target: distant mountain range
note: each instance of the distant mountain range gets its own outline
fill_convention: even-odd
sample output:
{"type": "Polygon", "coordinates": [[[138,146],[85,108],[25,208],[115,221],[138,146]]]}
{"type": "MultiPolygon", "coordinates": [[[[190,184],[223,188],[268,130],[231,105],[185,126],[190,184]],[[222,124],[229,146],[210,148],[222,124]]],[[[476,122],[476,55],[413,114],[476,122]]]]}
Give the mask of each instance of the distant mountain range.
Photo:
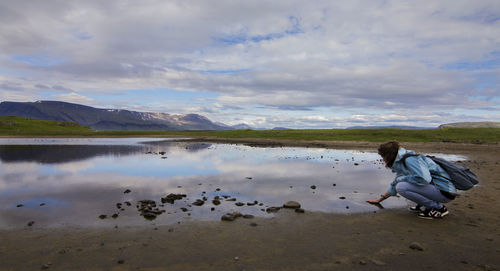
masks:
{"type": "Polygon", "coordinates": [[[56,101],[18,102],[10,102],[6,101],[0,103],[0,116],[15,116],[32,118],[44,120],[73,121],[83,126],[88,126],[96,130],[221,130],[238,129],[221,123],[214,123],[202,115],[194,114],[179,115],[163,113],[142,112],[114,109],[101,109],[83,105],[56,101]]]}
{"type": "Polygon", "coordinates": [[[389,126],[352,126],[345,129],[382,129],[386,128],[401,129],[435,129],[431,127],[423,127],[411,126],[395,125],[391,125],[389,126]]]}
{"type": "Polygon", "coordinates": [[[439,128],[500,128],[500,122],[456,122],[458,123],[454,123],[444,124],[440,125],[439,128]]]}

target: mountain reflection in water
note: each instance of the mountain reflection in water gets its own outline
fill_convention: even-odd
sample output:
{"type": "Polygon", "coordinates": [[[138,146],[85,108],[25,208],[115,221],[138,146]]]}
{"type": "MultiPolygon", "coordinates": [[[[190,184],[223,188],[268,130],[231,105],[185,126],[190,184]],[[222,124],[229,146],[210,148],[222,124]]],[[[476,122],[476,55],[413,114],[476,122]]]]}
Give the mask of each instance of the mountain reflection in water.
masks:
{"type": "MultiPolygon", "coordinates": [[[[192,220],[219,220],[225,213],[234,211],[259,216],[274,216],[264,211],[269,206],[279,206],[290,200],[298,201],[306,211],[317,211],[343,213],[377,211],[377,207],[367,204],[365,200],[373,198],[383,191],[394,176],[389,170],[384,168],[376,153],[347,150],[336,150],[313,148],[268,148],[221,144],[178,142],[160,140],[128,139],[127,145],[107,139],[104,144],[97,139],[91,142],[79,141],[74,144],[66,144],[64,140],[36,145],[28,140],[21,145],[2,145],[0,139],[0,228],[25,227],[29,221],[35,221],[34,227],[84,226],[88,227],[141,225],[153,223],[157,225],[168,224],[192,220]],[[158,208],[166,211],[151,222],[141,217],[136,206],[139,200],[155,200],[158,208]],[[186,198],[160,206],[161,198],[171,193],[186,194],[186,198]],[[205,199],[203,206],[193,206],[193,201],[205,199]],[[218,206],[211,201],[217,197],[221,200],[218,206]],[[101,214],[107,215],[106,219],[98,219],[101,214]],[[234,204],[239,202],[244,204],[240,207],[234,204]],[[237,201],[226,201],[234,197],[237,201]],[[114,219],[110,217],[114,214],[118,216],[114,219]],[[128,189],[131,193],[123,193],[128,189]]],[[[407,203],[401,198],[392,198],[384,202],[384,207],[401,207],[407,203]]]]}

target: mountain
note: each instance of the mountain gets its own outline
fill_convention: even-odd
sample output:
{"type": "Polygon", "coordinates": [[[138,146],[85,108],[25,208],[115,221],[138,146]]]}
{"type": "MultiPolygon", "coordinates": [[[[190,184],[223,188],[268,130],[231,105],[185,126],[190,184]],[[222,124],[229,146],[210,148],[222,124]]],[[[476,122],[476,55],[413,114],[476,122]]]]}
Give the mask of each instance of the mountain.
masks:
{"type": "Polygon", "coordinates": [[[458,123],[453,123],[443,124],[438,127],[440,128],[500,128],[500,122],[456,122],[458,123]]]}
{"type": "Polygon", "coordinates": [[[382,129],[386,128],[397,129],[433,129],[435,128],[423,127],[412,126],[396,125],[392,125],[388,126],[355,126],[345,128],[347,129],[382,129]]]}
{"type": "Polygon", "coordinates": [[[0,116],[15,116],[32,118],[44,120],[75,121],[82,126],[88,126],[96,130],[226,130],[231,128],[226,125],[214,123],[204,116],[196,114],[178,115],[163,113],[139,112],[135,111],[112,109],[101,109],[83,105],[56,101],[18,102],[10,102],[6,101],[0,103],[0,116]]]}

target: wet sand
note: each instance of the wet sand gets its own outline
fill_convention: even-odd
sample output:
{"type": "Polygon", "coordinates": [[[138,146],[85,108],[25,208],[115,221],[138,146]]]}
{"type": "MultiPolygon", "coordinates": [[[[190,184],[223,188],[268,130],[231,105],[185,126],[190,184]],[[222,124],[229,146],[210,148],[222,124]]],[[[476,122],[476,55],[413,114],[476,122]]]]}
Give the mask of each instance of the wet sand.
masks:
{"type": "MultiPolygon", "coordinates": [[[[500,270],[500,264],[500,176],[500,146],[495,144],[421,143],[410,143],[403,146],[418,152],[437,152],[467,155],[470,160],[465,163],[480,177],[480,185],[464,193],[448,205],[451,214],[440,220],[423,220],[404,209],[380,210],[376,212],[345,215],[309,212],[299,214],[289,210],[280,210],[274,218],[239,219],[235,221],[193,222],[164,226],[104,228],[78,228],[40,229],[35,226],[21,229],[0,231],[0,270],[234,270],[500,270]],[[423,250],[409,248],[416,241],[423,250]]],[[[226,143],[241,143],[253,145],[318,147],[369,150],[375,150],[378,143],[352,142],[301,142],[258,140],[217,140],[226,143]]]]}

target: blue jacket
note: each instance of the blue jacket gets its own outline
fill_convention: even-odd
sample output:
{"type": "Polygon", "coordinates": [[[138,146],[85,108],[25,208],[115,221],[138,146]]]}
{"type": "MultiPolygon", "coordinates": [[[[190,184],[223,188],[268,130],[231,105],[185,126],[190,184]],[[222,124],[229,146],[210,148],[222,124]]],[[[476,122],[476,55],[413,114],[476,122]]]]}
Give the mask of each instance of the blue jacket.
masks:
{"type": "Polygon", "coordinates": [[[397,156],[392,167],[392,172],[396,173],[396,177],[390,184],[387,193],[393,196],[397,194],[395,187],[398,182],[407,182],[419,185],[429,184],[433,184],[440,190],[453,194],[457,194],[456,187],[448,180],[450,177],[442,168],[429,158],[424,156],[409,156],[404,162],[400,160],[405,154],[409,153],[414,154],[414,152],[401,147],[398,152],[397,156]]]}

